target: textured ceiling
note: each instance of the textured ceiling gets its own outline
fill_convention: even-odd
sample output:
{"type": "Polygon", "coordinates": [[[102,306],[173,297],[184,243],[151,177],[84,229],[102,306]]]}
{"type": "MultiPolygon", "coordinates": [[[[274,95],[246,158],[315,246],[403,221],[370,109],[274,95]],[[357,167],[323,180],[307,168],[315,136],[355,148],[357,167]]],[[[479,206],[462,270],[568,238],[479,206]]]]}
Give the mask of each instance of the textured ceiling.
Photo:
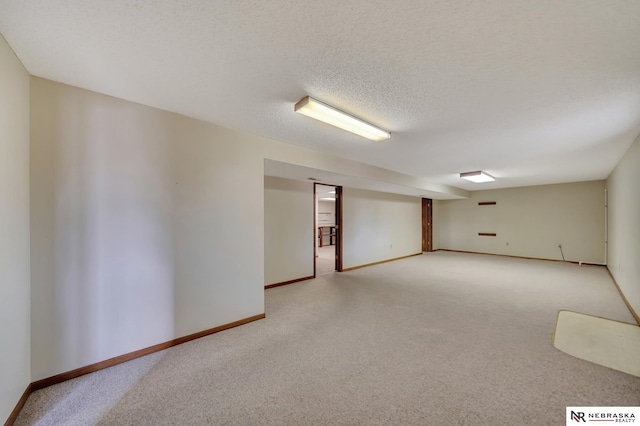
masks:
{"type": "Polygon", "coordinates": [[[233,128],[470,190],[600,179],[606,178],[640,130],[640,1],[597,0],[384,1],[367,0],[307,2],[280,0],[262,1],[108,0],[51,2],[43,0],[0,0],[0,31],[31,74],[190,116],[233,128]],[[293,104],[308,94],[363,118],[392,132],[392,139],[377,144],[294,113],[293,104]],[[496,182],[479,186],[460,180],[457,173],[482,169],[497,177],[496,182]]]}

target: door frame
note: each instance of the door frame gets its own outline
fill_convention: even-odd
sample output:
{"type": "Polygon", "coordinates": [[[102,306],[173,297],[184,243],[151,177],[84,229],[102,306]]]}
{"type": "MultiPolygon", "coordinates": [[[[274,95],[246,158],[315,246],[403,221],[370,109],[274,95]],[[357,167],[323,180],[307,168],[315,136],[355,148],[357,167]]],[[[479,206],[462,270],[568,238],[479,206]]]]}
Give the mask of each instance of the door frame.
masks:
{"type": "Polygon", "coordinates": [[[343,270],[342,263],[342,243],[343,239],[342,226],[343,209],[342,204],[343,195],[342,197],[343,190],[342,186],[319,182],[314,182],[313,197],[313,209],[314,213],[313,218],[313,230],[314,256],[313,260],[314,270],[314,278],[317,277],[316,261],[317,257],[317,248],[318,244],[317,240],[318,236],[317,217],[318,214],[317,209],[317,185],[330,186],[335,188],[335,227],[336,231],[335,252],[335,271],[340,272],[343,270]]]}
{"type": "Polygon", "coordinates": [[[335,208],[336,230],[336,239],[335,262],[335,268],[337,272],[342,272],[343,268],[342,256],[343,250],[342,241],[343,243],[343,234],[342,230],[343,220],[343,190],[342,186],[335,186],[336,195],[335,208]]]}
{"type": "Polygon", "coordinates": [[[422,198],[422,252],[433,252],[433,200],[429,198],[422,198]]]}

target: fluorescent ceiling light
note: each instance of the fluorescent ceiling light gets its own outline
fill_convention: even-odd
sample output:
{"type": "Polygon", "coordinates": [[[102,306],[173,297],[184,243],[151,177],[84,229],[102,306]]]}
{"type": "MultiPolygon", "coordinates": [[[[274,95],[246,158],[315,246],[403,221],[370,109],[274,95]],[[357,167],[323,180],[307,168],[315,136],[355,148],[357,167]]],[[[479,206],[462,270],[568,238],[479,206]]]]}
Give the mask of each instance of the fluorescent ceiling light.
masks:
{"type": "Polygon", "coordinates": [[[308,96],[307,96],[295,104],[294,111],[326,123],[340,128],[374,141],[381,141],[390,138],[390,133],[334,108],[328,105],[318,101],[308,96]]]}
{"type": "Polygon", "coordinates": [[[480,171],[475,171],[473,172],[460,173],[460,177],[469,181],[476,183],[482,183],[495,181],[495,179],[490,175],[484,172],[480,171]]]}
{"type": "Polygon", "coordinates": [[[335,201],[335,198],[331,198],[327,197],[325,198],[319,198],[319,200],[328,201],[335,201]]]}

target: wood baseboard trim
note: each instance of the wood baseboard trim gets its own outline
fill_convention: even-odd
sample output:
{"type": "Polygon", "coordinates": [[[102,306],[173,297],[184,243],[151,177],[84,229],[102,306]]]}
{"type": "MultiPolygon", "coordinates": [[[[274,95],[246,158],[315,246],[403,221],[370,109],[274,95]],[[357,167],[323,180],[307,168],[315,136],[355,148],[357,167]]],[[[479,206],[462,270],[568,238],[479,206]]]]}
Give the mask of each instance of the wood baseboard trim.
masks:
{"type": "Polygon", "coordinates": [[[306,276],[308,277],[304,277],[283,282],[266,285],[263,287],[266,289],[282,286],[299,282],[308,280],[316,278],[313,276],[306,276]]]}
{"type": "Polygon", "coordinates": [[[265,313],[260,314],[202,331],[168,341],[102,361],[50,377],[35,381],[31,385],[31,392],[97,371],[107,368],[150,354],[200,338],[209,335],[265,318],[265,313]]]}
{"type": "Polygon", "coordinates": [[[515,258],[522,259],[535,260],[539,260],[559,262],[563,262],[562,260],[554,259],[538,258],[522,256],[511,255],[491,253],[477,252],[459,250],[447,249],[439,249],[439,251],[452,252],[458,253],[473,254],[485,255],[492,256],[497,256],[515,258]]]}
{"type": "Polygon", "coordinates": [[[350,271],[362,268],[376,265],[385,263],[399,260],[415,256],[422,255],[422,252],[418,253],[416,253],[391,259],[384,260],[366,264],[355,266],[353,267],[343,268],[342,272],[350,271]]]}
{"type": "Polygon", "coordinates": [[[493,253],[475,252],[458,250],[446,249],[438,249],[437,251],[453,252],[458,253],[475,254],[482,255],[497,256],[513,258],[522,259],[535,260],[550,261],[555,262],[570,263],[578,265],[603,266],[607,265],[602,264],[587,262],[583,262],[567,260],[557,259],[540,258],[521,256],[502,254],[493,253]]]}
{"type": "Polygon", "coordinates": [[[32,391],[32,386],[33,385],[29,384],[24,392],[13,410],[8,418],[4,424],[4,426],[12,426],[16,420],[21,410],[25,404],[29,396],[32,391]]]}
{"type": "Polygon", "coordinates": [[[570,263],[577,264],[581,266],[583,265],[592,266],[600,266],[605,267],[608,265],[601,263],[586,262],[580,261],[566,261],[564,262],[570,263]]]}
{"type": "Polygon", "coordinates": [[[612,280],[615,285],[625,304],[634,318],[636,322],[640,325],[640,317],[635,311],[625,296],[615,278],[611,272],[608,266],[606,268],[612,280]]]}

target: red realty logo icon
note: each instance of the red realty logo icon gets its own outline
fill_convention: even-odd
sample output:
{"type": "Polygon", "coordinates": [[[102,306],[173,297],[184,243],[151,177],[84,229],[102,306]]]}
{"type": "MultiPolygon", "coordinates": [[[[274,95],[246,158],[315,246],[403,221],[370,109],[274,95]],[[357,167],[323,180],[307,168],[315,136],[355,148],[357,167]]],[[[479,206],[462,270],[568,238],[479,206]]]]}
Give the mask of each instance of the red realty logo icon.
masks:
{"type": "Polygon", "coordinates": [[[586,422],[585,417],[585,413],[583,412],[577,412],[571,411],[571,420],[572,420],[579,423],[580,421],[585,422],[586,422]]]}

